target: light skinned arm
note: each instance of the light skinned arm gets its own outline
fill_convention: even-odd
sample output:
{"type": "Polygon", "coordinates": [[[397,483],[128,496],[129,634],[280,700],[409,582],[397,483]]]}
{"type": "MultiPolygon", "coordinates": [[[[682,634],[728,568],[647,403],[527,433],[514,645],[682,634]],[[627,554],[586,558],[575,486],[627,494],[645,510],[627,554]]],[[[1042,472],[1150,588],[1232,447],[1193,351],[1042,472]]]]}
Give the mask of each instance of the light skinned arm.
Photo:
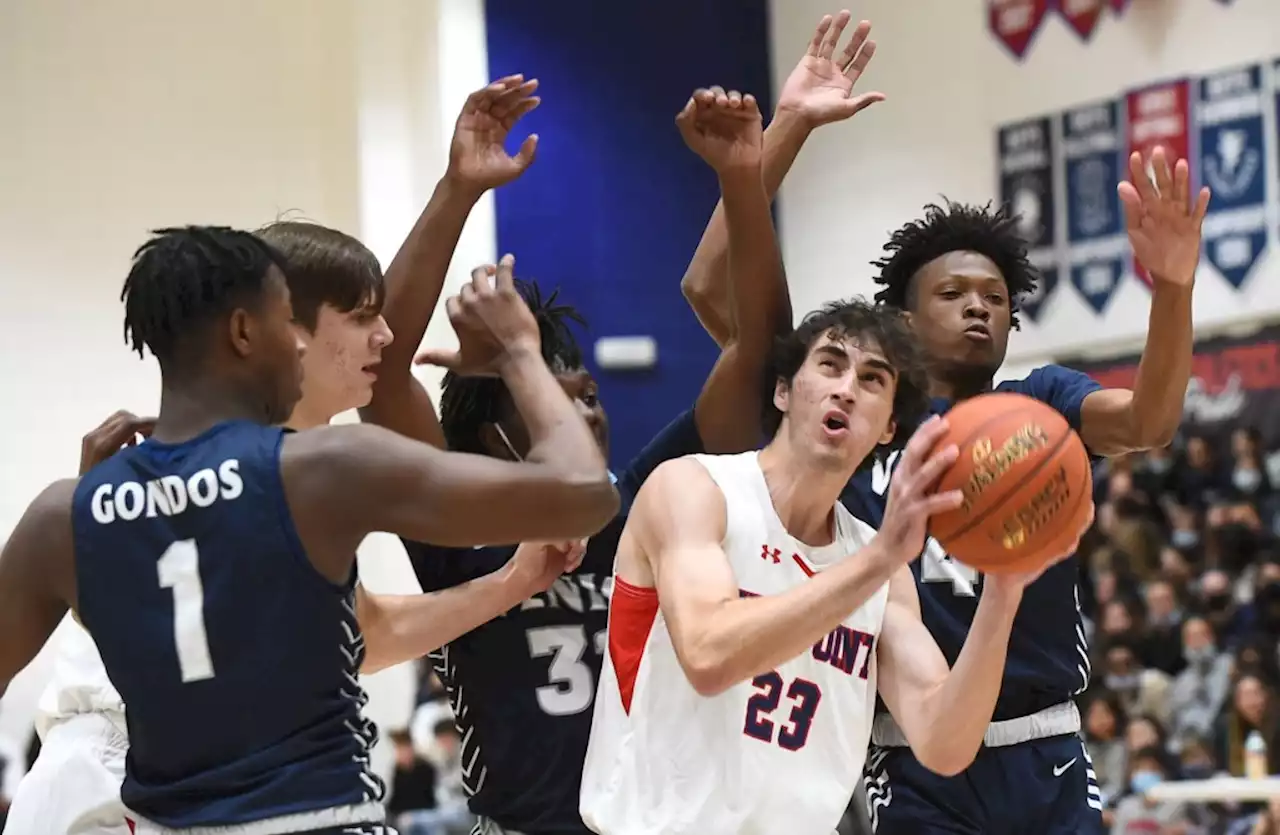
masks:
{"type": "Polygon", "coordinates": [[[1153,284],[1147,337],[1133,390],[1111,389],[1091,393],[1081,406],[1081,438],[1098,455],[1115,455],[1167,445],[1173,438],[1180,423],[1187,386],[1191,375],[1194,338],[1192,315],[1192,291],[1201,248],[1201,229],[1211,194],[1206,186],[1191,201],[1189,168],[1186,160],[1178,160],[1171,170],[1164,148],[1156,148],[1152,155],[1153,184],[1140,153],[1130,157],[1130,179],[1117,187],[1125,212],[1128,236],[1136,258],[1148,270],[1153,284]]]}
{"type": "Polygon", "coordinates": [[[383,314],[396,339],[383,350],[382,361],[370,404],[360,410],[361,421],[385,427],[406,436],[444,449],[445,442],[436,411],[427,391],[412,373],[413,360],[442,293],[447,272],[469,214],[484,193],[519,176],[533,160],[537,137],[527,137],[516,156],[507,155],[502,144],[514,123],[537,106],[536,82],[513,74],[470,94],[458,119],[451,144],[449,168],[437,184],[428,203],[385,273],[386,295],[383,314]]]}
{"type": "Polygon", "coordinates": [[[429,593],[406,595],[371,594],[361,586],[357,588],[357,615],[365,640],[366,652],[361,671],[367,674],[422,657],[510,610],[538,592],[545,591],[566,569],[570,560],[580,558],[582,547],[569,550],[534,543],[527,543],[520,546],[513,558],[497,570],[457,586],[429,593]]]}
{"type": "Polygon", "coordinates": [[[904,565],[892,578],[877,653],[877,679],[879,692],[921,764],[940,775],[952,776],[966,769],[976,755],[992,717],[1001,686],[1009,638],[1023,590],[987,581],[966,640],[954,668],[949,669],[945,658],[922,621],[918,595],[911,569],[904,565]]]}
{"type": "MultiPolygon", "coordinates": [[[[803,56],[780,90],[773,119],[764,134],[762,166],[763,182],[768,201],[773,199],[813,128],[848,118],[886,97],[877,91],[853,96],[853,88],[875,53],[876,41],[869,39],[871,24],[867,21],[858,22],[847,44],[837,52],[837,47],[851,18],[846,10],[834,16],[826,15],[819,22],[803,56]]],[[[723,350],[737,330],[730,294],[729,241],[724,204],[718,203],[681,283],[683,293],[705,329],[723,350]]],[[[767,299],[779,312],[777,323],[780,329],[789,330],[792,325],[792,312],[785,282],[779,282],[775,297],[767,299]]]]}
{"type": "Polygon", "coordinates": [[[736,578],[721,545],[727,523],[724,496],[703,467],[692,459],[678,459],[661,464],[641,489],[628,524],[652,574],[664,618],[670,630],[677,657],[693,688],[703,696],[712,696],[800,655],[832,630],[887,582],[898,562],[874,542],[858,555],[779,595],[741,598],[736,578]]]}

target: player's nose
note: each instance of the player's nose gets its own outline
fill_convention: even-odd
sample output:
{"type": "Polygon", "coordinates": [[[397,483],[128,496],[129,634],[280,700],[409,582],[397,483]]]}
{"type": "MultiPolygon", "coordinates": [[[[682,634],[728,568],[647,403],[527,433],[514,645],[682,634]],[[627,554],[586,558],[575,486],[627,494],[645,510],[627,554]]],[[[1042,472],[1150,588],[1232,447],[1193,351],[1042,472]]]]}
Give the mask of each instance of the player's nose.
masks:
{"type": "Polygon", "coordinates": [[[307,351],[307,344],[303,337],[299,327],[295,326],[294,329],[295,345],[299,358],[304,357],[307,351]]]}
{"type": "Polygon", "coordinates": [[[383,316],[379,315],[376,320],[371,338],[371,343],[375,348],[380,350],[391,344],[394,340],[394,334],[383,316]]]}
{"type": "Polygon", "coordinates": [[[977,318],[984,322],[990,319],[990,312],[985,301],[980,294],[974,293],[967,298],[964,310],[964,314],[966,318],[977,318]]]}

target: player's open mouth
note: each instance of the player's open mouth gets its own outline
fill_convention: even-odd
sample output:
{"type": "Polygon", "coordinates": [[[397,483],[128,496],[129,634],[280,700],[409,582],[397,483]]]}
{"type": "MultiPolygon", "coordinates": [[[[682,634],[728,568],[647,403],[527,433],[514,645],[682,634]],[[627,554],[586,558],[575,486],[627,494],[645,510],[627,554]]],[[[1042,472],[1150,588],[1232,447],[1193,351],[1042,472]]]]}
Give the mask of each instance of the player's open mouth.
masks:
{"type": "Polygon", "coordinates": [[[375,361],[377,362],[370,363],[362,367],[360,370],[371,378],[376,380],[378,375],[378,369],[380,365],[380,361],[375,361]]]}
{"type": "Polygon", "coordinates": [[[990,330],[985,324],[974,324],[967,327],[964,332],[964,336],[970,340],[987,343],[991,341],[992,337],[990,330]]]}
{"type": "Polygon", "coordinates": [[[845,413],[835,409],[831,409],[825,414],[822,421],[823,428],[827,436],[833,438],[841,437],[848,431],[849,425],[849,418],[845,413]]]}

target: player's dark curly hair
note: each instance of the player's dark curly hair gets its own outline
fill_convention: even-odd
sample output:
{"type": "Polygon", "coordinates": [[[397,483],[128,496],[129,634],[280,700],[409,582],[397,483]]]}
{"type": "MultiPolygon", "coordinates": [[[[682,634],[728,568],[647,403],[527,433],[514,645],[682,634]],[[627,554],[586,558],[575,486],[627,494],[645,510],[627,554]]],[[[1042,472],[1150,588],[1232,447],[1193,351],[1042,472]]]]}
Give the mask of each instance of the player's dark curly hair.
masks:
{"type": "Polygon", "coordinates": [[[981,206],[956,203],[944,197],[944,205],[928,204],[923,219],[910,222],[892,233],[884,249],[888,256],[871,263],[880,271],[874,280],[883,289],[874,296],[877,303],[905,310],[913,306],[912,280],[926,264],[947,253],[961,251],[975,252],[991,259],[1004,278],[1010,294],[1011,322],[1016,329],[1019,323],[1017,315],[1021,298],[1034,291],[1039,280],[1039,271],[1029,262],[1027,243],[1019,230],[1019,217],[1013,214],[1007,204],[994,209],[991,203],[981,206]]]}
{"type": "MultiPolygon", "coordinates": [[[[495,422],[501,417],[503,406],[509,396],[504,383],[498,378],[460,377],[451,372],[445,374],[440,402],[441,427],[450,450],[480,454],[487,454],[480,436],[481,425],[495,422]]],[[[539,326],[542,356],[554,372],[562,372],[583,367],[583,354],[569,326],[570,321],[586,327],[587,321],[574,307],[557,303],[558,289],[545,298],[536,282],[517,279],[515,283],[517,290],[532,312],[539,326]]]]}
{"type": "Polygon", "coordinates": [[[808,314],[794,331],[776,340],[764,390],[762,424],[766,437],[773,437],[781,424],[783,413],[776,408],[773,401],[776,384],[781,379],[791,383],[817,340],[826,335],[841,339],[865,340],[875,345],[898,373],[892,410],[897,428],[888,449],[903,444],[928,412],[928,383],[923,356],[905,318],[899,310],[873,305],[860,297],[848,300],[831,302],[808,314]]]}
{"type": "Polygon", "coordinates": [[[190,226],[160,229],[134,253],[131,269],[123,284],[121,299],[125,303],[124,341],[143,357],[145,345],[164,367],[186,360],[184,341],[204,325],[240,306],[251,307],[260,301],[268,271],[273,265],[284,271],[286,259],[265,242],[247,231],[215,226],[190,226]]]}

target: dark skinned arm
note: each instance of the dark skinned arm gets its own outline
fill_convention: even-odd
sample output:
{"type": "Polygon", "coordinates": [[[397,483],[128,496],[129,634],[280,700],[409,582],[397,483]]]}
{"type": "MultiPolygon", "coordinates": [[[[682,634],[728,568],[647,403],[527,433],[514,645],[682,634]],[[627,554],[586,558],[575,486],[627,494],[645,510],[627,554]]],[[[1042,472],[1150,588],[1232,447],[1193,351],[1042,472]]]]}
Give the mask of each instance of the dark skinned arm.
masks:
{"type": "Polygon", "coordinates": [[[1143,351],[1133,389],[1105,389],[1086,396],[1081,408],[1081,438],[1092,452],[1099,455],[1111,456],[1168,445],[1172,441],[1180,423],[1188,383],[1190,379],[1194,341],[1190,287],[1156,285],[1153,290],[1147,341],[1143,351]]]}
{"type": "Polygon", "coordinates": [[[462,547],[492,543],[579,539],[598,532],[617,512],[619,499],[593,435],[534,348],[522,348],[506,357],[500,372],[530,432],[533,445],[525,461],[511,462],[484,456],[445,452],[374,426],[339,426],[318,428],[286,437],[281,463],[286,495],[304,546],[323,574],[337,581],[349,575],[353,551],[366,534],[381,530],[409,539],[449,547],[462,547]]]}
{"type": "MultiPolygon", "coordinates": [[[[730,235],[723,198],[716,207],[681,282],[682,291],[704,328],[723,350],[736,333],[729,270],[730,235]]],[[[793,111],[778,111],[764,134],[762,169],[762,182],[767,201],[772,201],[809,135],[810,127],[803,117],[793,111]]],[[[777,312],[776,320],[779,330],[789,330],[792,325],[791,303],[785,280],[779,280],[770,301],[777,312]]]]}
{"type": "Polygon", "coordinates": [[[76,599],[75,557],[71,521],[71,509],[76,480],[57,481],[44,490],[28,508],[0,552],[0,629],[5,638],[0,642],[0,697],[4,694],[10,682],[39,652],[76,599]]]}

